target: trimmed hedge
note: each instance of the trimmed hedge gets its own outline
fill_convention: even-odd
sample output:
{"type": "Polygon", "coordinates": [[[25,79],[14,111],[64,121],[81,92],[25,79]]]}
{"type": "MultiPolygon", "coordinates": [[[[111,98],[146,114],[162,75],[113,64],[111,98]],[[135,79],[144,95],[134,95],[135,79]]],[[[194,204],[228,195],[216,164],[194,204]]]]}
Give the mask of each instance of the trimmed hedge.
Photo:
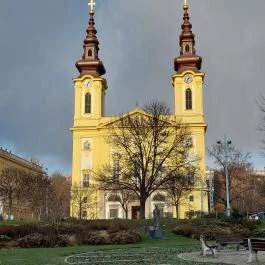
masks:
{"type": "Polygon", "coordinates": [[[58,225],[41,224],[25,225],[18,226],[16,225],[8,225],[0,227],[0,248],[21,247],[21,248],[48,247],[55,247],[59,246],[61,247],[81,245],[119,244],[135,243],[142,240],[141,236],[135,230],[128,228],[122,221],[114,221],[101,220],[97,221],[78,221],[64,222],[58,225]]]}
{"type": "Polygon", "coordinates": [[[251,232],[248,228],[241,225],[235,225],[227,223],[222,223],[218,224],[201,225],[191,224],[184,224],[178,225],[171,231],[176,234],[181,235],[195,239],[199,239],[201,234],[203,234],[206,239],[209,240],[213,240],[219,235],[235,234],[239,234],[243,237],[248,237],[251,233],[251,232]]]}

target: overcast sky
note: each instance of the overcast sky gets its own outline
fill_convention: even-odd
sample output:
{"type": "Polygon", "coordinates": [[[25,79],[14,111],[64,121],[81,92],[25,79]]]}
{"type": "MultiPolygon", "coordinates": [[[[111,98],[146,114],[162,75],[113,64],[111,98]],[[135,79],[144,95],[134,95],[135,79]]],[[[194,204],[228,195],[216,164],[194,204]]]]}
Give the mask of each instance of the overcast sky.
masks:
{"type": "MultiPolygon", "coordinates": [[[[35,157],[42,161],[51,174],[55,169],[65,174],[71,174],[72,141],[69,129],[72,125],[73,115],[73,85],[72,80],[78,73],[74,64],[82,56],[82,45],[88,20],[88,0],[0,0],[0,145],[25,158],[35,157]]],[[[206,120],[208,124],[207,138],[207,146],[211,145],[226,134],[230,137],[234,145],[253,153],[253,161],[256,168],[263,169],[265,161],[260,155],[260,135],[257,130],[259,115],[255,100],[264,89],[265,33],[265,0],[221,0],[206,0],[194,1],[190,0],[190,14],[196,39],[196,52],[203,57],[202,71],[206,74],[204,89],[204,103],[206,120]]],[[[100,58],[104,62],[107,73],[108,88],[106,102],[107,115],[119,114],[153,99],[163,100],[168,103],[173,111],[173,92],[170,75],[174,73],[173,60],[179,53],[178,41],[183,13],[183,0],[96,0],[96,26],[100,43],[100,58]]]]}

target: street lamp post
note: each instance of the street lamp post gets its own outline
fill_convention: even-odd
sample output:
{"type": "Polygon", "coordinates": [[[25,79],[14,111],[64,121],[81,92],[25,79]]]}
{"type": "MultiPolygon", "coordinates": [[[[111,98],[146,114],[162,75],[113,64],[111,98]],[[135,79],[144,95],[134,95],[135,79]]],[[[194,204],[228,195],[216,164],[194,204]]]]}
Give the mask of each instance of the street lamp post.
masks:
{"type": "Polygon", "coordinates": [[[218,141],[217,142],[224,150],[224,156],[225,160],[224,162],[225,166],[225,170],[226,188],[226,211],[227,217],[230,217],[231,213],[230,202],[230,190],[229,183],[228,166],[227,167],[228,160],[228,146],[232,143],[231,140],[227,140],[226,135],[224,135],[224,142],[218,141]]]}

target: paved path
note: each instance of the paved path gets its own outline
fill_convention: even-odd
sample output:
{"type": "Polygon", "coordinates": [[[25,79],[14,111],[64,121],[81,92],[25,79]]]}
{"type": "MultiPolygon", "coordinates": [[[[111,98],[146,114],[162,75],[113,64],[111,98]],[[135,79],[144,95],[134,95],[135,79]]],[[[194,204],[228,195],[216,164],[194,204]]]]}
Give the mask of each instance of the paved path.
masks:
{"type": "MultiPolygon", "coordinates": [[[[204,257],[198,252],[181,253],[181,247],[175,248],[166,248],[152,247],[150,248],[140,248],[122,249],[94,251],[89,251],[85,253],[69,256],[65,258],[65,263],[69,265],[165,265],[182,264],[181,259],[195,264],[202,263],[216,264],[221,265],[225,264],[234,265],[247,265],[248,257],[248,251],[242,250],[238,251],[230,250],[223,250],[217,253],[216,258],[209,254],[204,257]]],[[[259,252],[258,255],[259,261],[258,265],[265,265],[265,252],[259,252]]],[[[182,249],[183,252],[184,247],[182,249]]]]}
{"type": "MultiPolygon", "coordinates": [[[[211,256],[213,255],[207,254],[204,258],[201,254],[201,252],[197,252],[185,253],[179,254],[178,257],[187,261],[201,262],[210,263],[225,264],[236,265],[240,265],[251,264],[247,263],[249,254],[248,255],[248,251],[242,250],[239,251],[222,251],[217,253],[216,257],[211,256]]],[[[262,265],[265,265],[265,252],[258,252],[258,256],[259,262],[258,264],[262,265]]],[[[253,262],[255,263],[251,263],[252,264],[256,264],[258,263],[253,262]]]]}
{"type": "Polygon", "coordinates": [[[175,259],[178,253],[179,253],[177,249],[173,248],[141,248],[139,249],[120,249],[101,251],[92,251],[80,254],[74,255],[69,256],[65,258],[65,263],[72,265],[134,265],[173,265],[175,259]]]}

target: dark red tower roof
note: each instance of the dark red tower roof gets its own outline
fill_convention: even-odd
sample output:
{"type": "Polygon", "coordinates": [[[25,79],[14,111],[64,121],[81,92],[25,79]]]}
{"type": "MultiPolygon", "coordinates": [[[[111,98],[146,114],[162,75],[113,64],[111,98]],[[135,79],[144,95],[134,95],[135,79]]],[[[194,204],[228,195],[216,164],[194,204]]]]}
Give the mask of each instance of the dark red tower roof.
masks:
{"type": "Polygon", "coordinates": [[[195,45],[195,36],[192,31],[192,25],[190,22],[190,18],[188,12],[188,5],[184,5],[183,9],[184,9],[183,23],[181,27],[182,28],[182,32],[179,38],[180,53],[179,57],[175,58],[174,62],[174,66],[175,70],[177,73],[181,73],[184,71],[189,69],[194,71],[198,73],[201,68],[202,58],[196,54],[195,45]]]}
{"type": "Polygon", "coordinates": [[[95,27],[94,28],[95,23],[94,18],[94,11],[90,9],[89,16],[90,16],[89,21],[88,27],[86,31],[87,33],[86,37],[83,43],[83,47],[84,51],[82,58],[82,59],[76,62],[76,66],[79,72],[80,72],[80,76],[82,76],[86,74],[92,75],[94,77],[98,77],[105,74],[106,71],[102,61],[100,60],[98,56],[99,48],[99,42],[96,35],[97,31],[95,27]]]}

